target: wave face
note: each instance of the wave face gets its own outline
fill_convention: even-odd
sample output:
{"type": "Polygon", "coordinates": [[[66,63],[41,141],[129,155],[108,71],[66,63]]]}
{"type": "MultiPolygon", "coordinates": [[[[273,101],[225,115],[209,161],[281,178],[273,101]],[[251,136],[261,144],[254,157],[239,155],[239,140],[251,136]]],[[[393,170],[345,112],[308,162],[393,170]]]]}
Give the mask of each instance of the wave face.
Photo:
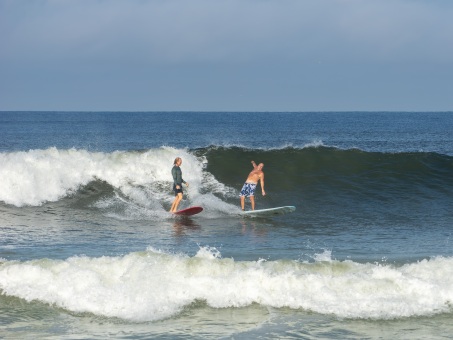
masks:
{"type": "Polygon", "coordinates": [[[133,321],[147,321],[163,319],[177,314],[194,303],[202,303],[214,308],[245,307],[254,304],[279,308],[285,307],[310,311],[344,318],[389,319],[450,313],[453,299],[453,258],[440,258],[399,266],[330,260],[330,253],[320,254],[318,260],[312,263],[286,260],[268,261],[239,261],[223,258],[215,248],[202,247],[194,257],[165,253],[151,249],[144,252],[137,252],[118,257],[105,256],[97,258],[83,256],[60,260],[43,259],[24,262],[6,261],[0,264],[0,290],[2,294],[11,295],[30,301],[37,300],[78,313],[88,312],[93,314],[133,321]]]}
{"type": "Polygon", "coordinates": [[[229,148],[221,147],[214,147],[198,150],[198,154],[204,154],[208,160],[207,170],[213,173],[222,183],[237,185],[243,178],[237,178],[239,174],[247,174],[247,170],[251,170],[250,160],[254,160],[265,164],[264,170],[270,187],[274,190],[281,191],[287,191],[298,186],[313,185],[339,190],[349,191],[353,188],[363,187],[363,191],[382,190],[393,188],[392,192],[396,192],[400,188],[411,189],[424,187],[435,190],[448,189],[452,188],[451,175],[453,168],[453,157],[432,153],[391,153],[365,152],[357,149],[343,150],[331,147],[319,146],[314,147],[261,150],[233,147],[229,148]]]}
{"type": "Polygon", "coordinates": [[[450,211],[449,206],[453,192],[453,182],[450,177],[453,172],[453,157],[434,153],[393,153],[365,152],[357,149],[345,150],[322,146],[310,146],[303,148],[291,148],[260,150],[235,147],[230,148],[214,147],[198,150],[198,154],[204,154],[208,160],[206,170],[213,174],[221,182],[228,186],[240,188],[248,172],[251,168],[250,161],[263,162],[268,205],[303,205],[315,212],[321,208],[339,210],[371,210],[378,211],[384,209],[400,211],[403,206],[410,211],[419,211],[423,209],[450,211]]]}
{"type": "Polygon", "coordinates": [[[278,149],[250,149],[239,147],[212,147],[190,150],[165,147],[143,151],[118,151],[107,153],[73,149],[63,150],[53,148],[23,152],[0,153],[0,201],[19,207],[28,205],[36,206],[70,197],[91,202],[90,195],[97,195],[97,207],[101,208],[120,201],[147,207],[147,212],[164,213],[172,199],[170,170],[175,157],[181,156],[184,161],[182,168],[184,179],[190,183],[187,197],[191,204],[203,205],[217,211],[231,212],[237,207],[237,195],[248,173],[252,169],[251,160],[264,163],[266,196],[262,198],[259,189],[256,197],[259,207],[294,205],[301,207],[314,216],[319,216],[321,207],[324,212],[347,214],[359,211],[382,216],[383,212],[397,216],[403,211],[421,215],[429,209],[431,215],[437,215],[444,219],[451,218],[449,206],[453,189],[451,178],[453,171],[453,157],[434,153],[391,153],[365,152],[357,149],[345,150],[319,145],[300,148],[289,147],[278,149]]]}

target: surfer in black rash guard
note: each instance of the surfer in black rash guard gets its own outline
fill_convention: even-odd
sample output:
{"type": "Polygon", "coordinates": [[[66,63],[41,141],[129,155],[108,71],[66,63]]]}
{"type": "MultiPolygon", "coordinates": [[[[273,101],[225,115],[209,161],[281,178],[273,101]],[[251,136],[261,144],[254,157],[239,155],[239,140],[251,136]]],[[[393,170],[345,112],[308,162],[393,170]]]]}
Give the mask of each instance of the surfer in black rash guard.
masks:
{"type": "Polygon", "coordinates": [[[171,207],[170,212],[176,212],[179,204],[183,197],[182,183],[184,183],[188,188],[189,184],[187,182],[182,179],[182,172],[180,168],[180,166],[182,163],[182,159],[178,156],[174,161],[174,165],[171,171],[173,178],[174,183],[173,184],[173,190],[175,193],[175,198],[173,202],[171,207]]]}
{"type": "Polygon", "coordinates": [[[259,181],[261,182],[262,194],[264,197],[266,194],[264,188],[264,173],[262,170],[265,164],[261,163],[258,165],[252,160],[251,162],[254,169],[250,172],[242,189],[240,193],[240,197],[241,207],[244,212],[245,208],[245,197],[249,197],[250,199],[252,210],[255,210],[255,204],[254,195],[256,187],[259,181]]]}

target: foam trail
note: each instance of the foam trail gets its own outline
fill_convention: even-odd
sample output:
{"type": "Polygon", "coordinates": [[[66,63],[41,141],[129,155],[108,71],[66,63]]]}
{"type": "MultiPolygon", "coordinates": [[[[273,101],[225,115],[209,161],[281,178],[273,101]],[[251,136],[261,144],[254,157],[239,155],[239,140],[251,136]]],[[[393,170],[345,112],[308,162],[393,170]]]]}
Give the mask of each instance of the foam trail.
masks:
{"type": "Polygon", "coordinates": [[[146,321],[162,319],[178,314],[182,309],[197,301],[203,301],[213,308],[226,308],[245,307],[255,303],[266,306],[302,309],[344,318],[387,319],[450,313],[453,299],[453,258],[437,258],[400,266],[329,260],[311,263],[285,260],[271,261],[236,261],[222,258],[220,253],[214,248],[204,247],[193,257],[165,253],[151,249],[145,252],[133,253],[120,257],[73,257],[64,261],[43,259],[25,262],[4,261],[0,266],[0,289],[2,294],[19,297],[29,301],[37,300],[75,312],[87,312],[109,317],[117,317],[134,321],[146,321]]]}

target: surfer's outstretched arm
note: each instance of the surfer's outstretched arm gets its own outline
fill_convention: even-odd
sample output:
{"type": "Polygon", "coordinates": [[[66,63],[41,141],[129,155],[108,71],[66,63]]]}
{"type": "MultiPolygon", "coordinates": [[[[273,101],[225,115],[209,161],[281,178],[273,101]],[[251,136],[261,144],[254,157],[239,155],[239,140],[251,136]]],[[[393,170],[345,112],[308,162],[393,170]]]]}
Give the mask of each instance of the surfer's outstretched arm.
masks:
{"type": "Polygon", "coordinates": [[[265,196],[266,194],[264,188],[264,172],[262,172],[260,176],[261,190],[262,188],[262,195],[265,196]]]}

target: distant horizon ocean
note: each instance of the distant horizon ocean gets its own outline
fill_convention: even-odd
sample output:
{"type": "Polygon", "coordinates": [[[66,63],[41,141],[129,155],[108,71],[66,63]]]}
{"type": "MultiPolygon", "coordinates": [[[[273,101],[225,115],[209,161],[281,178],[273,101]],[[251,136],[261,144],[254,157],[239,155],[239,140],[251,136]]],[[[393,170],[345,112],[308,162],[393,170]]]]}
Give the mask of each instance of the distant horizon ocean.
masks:
{"type": "Polygon", "coordinates": [[[453,333],[453,112],[50,112],[0,111],[0,332],[0,338],[113,339],[446,339],[453,333]],[[256,209],[295,205],[297,211],[282,216],[242,218],[238,194],[251,168],[251,160],[264,163],[266,197],[257,189],[256,209]],[[183,157],[182,176],[190,185],[179,208],[201,205],[204,212],[188,218],[176,218],[167,212],[173,199],[171,169],[175,157],[183,157]]]}

